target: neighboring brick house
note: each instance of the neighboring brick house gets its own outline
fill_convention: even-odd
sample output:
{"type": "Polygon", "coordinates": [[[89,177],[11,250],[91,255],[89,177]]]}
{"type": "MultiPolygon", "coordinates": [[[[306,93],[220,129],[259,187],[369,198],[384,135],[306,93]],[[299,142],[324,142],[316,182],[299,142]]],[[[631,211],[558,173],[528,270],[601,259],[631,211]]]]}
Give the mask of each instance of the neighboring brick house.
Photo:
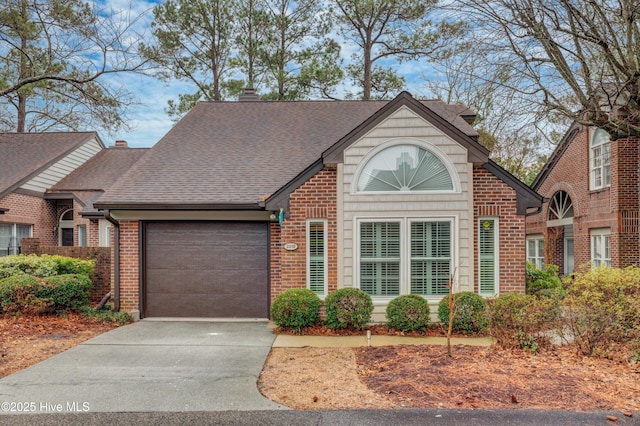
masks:
{"type": "Polygon", "coordinates": [[[639,173],[638,138],[628,138],[611,141],[606,131],[573,123],[533,183],[532,188],[547,199],[538,214],[527,216],[527,259],[540,267],[546,264],[558,264],[560,273],[569,274],[578,268],[589,264],[622,267],[637,265],[640,257],[638,219],[640,189],[638,185],[639,173]]]}
{"type": "Polygon", "coordinates": [[[509,291],[525,291],[525,213],[540,208],[543,198],[488,159],[488,151],[477,142],[477,133],[470,125],[476,116],[466,107],[435,101],[418,101],[405,91],[392,101],[330,101],[256,102],[200,102],[183,119],[93,205],[115,222],[114,293],[118,307],[147,317],[268,317],[270,303],[276,295],[289,288],[308,287],[322,297],[341,287],[357,287],[371,294],[375,303],[374,319],[383,321],[386,304],[399,294],[418,293],[435,305],[446,293],[450,276],[454,276],[458,290],[471,290],[487,296],[509,291]]]}
{"type": "Polygon", "coordinates": [[[137,150],[126,150],[126,155],[120,155],[117,149],[106,149],[103,143],[95,132],[52,132],[48,133],[0,133],[0,256],[19,253],[21,249],[21,239],[25,237],[39,238],[40,246],[109,245],[109,241],[100,235],[100,228],[107,237],[105,229],[108,222],[98,219],[102,214],[92,209],[92,201],[132,164],[132,160],[138,159],[137,150]]]}

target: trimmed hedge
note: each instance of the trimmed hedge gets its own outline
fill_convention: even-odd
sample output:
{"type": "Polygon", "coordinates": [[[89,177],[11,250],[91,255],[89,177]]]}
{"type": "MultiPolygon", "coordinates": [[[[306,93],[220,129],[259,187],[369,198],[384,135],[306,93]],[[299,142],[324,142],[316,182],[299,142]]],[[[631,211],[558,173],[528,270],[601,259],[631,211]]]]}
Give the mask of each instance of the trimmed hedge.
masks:
{"type": "Polygon", "coordinates": [[[428,325],[430,321],[430,309],[427,300],[418,295],[412,294],[408,294],[397,297],[390,301],[386,309],[387,325],[402,331],[424,330],[428,325]]]}
{"type": "Polygon", "coordinates": [[[305,288],[296,288],[284,291],[275,297],[270,309],[271,313],[271,318],[275,324],[282,328],[290,328],[296,332],[300,332],[301,328],[311,326],[317,324],[320,320],[321,299],[312,291],[305,288]]]}
{"type": "Polygon", "coordinates": [[[95,268],[95,260],[91,260],[79,259],[56,255],[13,255],[0,258],[0,279],[18,275],[29,275],[37,277],[46,277],[60,275],[73,274],[91,276],[95,268]]]}
{"type": "MultiPolygon", "coordinates": [[[[487,328],[488,322],[486,317],[487,305],[485,299],[481,296],[473,292],[461,292],[453,294],[456,306],[456,314],[453,320],[453,331],[464,333],[477,333],[487,328]]],[[[449,296],[447,295],[439,302],[438,309],[438,317],[441,323],[445,325],[449,325],[449,296]]]]}
{"type": "Polygon", "coordinates": [[[330,293],[325,300],[326,324],[331,329],[346,328],[365,329],[370,321],[373,310],[373,303],[370,295],[362,290],[354,288],[343,288],[330,293]]]}
{"type": "Polygon", "coordinates": [[[91,286],[91,280],[85,275],[69,274],[40,278],[22,274],[13,276],[0,280],[0,313],[9,313],[38,314],[79,309],[89,303],[89,290],[91,286]]]}

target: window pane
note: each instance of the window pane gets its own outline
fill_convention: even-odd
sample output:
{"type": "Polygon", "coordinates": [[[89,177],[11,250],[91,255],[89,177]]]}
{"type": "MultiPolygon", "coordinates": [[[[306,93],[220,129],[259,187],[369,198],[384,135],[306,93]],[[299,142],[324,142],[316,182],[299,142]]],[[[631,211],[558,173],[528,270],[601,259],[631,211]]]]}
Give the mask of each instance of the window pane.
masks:
{"type": "Polygon", "coordinates": [[[84,225],[79,225],[78,228],[78,245],[82,247],[83,247],[87,246],[86,231],[86,226],[84,225]]]}
{"type": "Polygon", "coordinates": [[[13,229],[13,224],[0,224],[0,256],[5,256],[9,254],[9,247],[11,244],[13,229]]]}
{"type": "Polygon", "coordinates": [[[325,239],[324,222],[313,222],[309,224],[308,244],[309,256],[309,289],[321,296],[325,296],[325,284],[326,280],[325,273],[325,239]]]}
{"type": "Polygon", "coordinates": [[[414,145],[395,145],[381,151],[371,158],[362,170],[358,182],[357,191],[418,191],[441,190],[453,190],[452,179],[446,167],[438,157],[430,151],[414,145]]]}
{"type": "Polygon", "coordinates": [[[383,222],[369,223],[360,223],[360,288],[373,296],[391,296],[400,295],[400,222],[383,222]]]}
{"type": "Polygon", "coordinates": [[[412,294],[429,295],[437,295],[448,294],[448,287],[451,271],[451,222],[411,222],[411,253],[410,290],[412,294]]]}

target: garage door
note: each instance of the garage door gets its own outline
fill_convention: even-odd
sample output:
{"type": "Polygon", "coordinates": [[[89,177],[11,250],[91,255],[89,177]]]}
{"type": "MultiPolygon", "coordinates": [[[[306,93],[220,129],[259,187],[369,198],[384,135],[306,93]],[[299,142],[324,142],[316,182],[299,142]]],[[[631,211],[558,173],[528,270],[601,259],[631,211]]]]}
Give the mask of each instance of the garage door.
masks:
{"type": "Polygon", "coordinates": [[[268,228],[266,223],[259,222],[145,222],[144,227],[144,309],[146,317],[215,317],[268,318],[268,228]]]}

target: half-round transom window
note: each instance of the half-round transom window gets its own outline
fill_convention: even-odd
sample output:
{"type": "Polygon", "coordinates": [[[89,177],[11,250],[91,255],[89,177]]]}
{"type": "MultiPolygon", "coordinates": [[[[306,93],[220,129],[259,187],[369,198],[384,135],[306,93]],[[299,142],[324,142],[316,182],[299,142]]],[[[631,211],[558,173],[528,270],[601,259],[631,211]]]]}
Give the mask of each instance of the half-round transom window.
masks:
{"type": "Polygon", "coordinates": [[[574,212],[572,202],[570,197],[567,192],[563,191],[558,191],[553,197],[549,204],[548,220],[557,220],[568,219],[573,218],[574,212]]]}
{"type": "Polygon", "coordinates": [[[360,173],[357,186],[357,191],[442,191],[453,190],[453,182],[448,170],[440,158],[433,153],[419,146],[402,144],[389,147],[374,155],[367,163],[360,173]]]}

